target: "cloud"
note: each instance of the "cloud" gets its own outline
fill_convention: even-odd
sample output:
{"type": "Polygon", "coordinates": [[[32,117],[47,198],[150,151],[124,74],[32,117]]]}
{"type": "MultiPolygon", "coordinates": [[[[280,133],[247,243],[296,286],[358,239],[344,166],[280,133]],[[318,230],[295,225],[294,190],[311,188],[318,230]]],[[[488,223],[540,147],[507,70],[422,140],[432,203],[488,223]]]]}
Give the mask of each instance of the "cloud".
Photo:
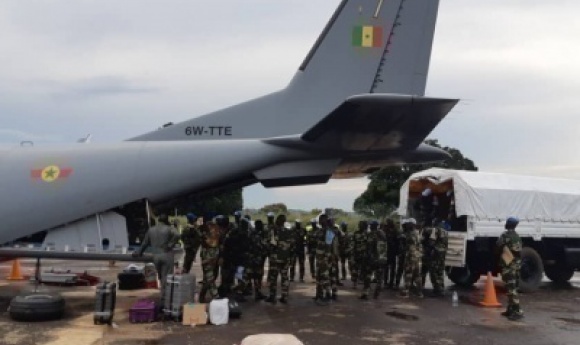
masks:
{"type": "Polygon", "coordinates": [[[59,91],[54,91],[54,96],[58,98],[75,99],[82,99],[105,96],[111,96],[127,94],[142,94],[155,93],[159,92],[159,89],[145,87],[139,84],[143,83],[132,82],[122,77],[116,76],[102,76],[96,77],[88,78],[66,83],[59,83],[62,85],[54,87],[59,91]]]}
{"type": "Polygon", "coordinates": [[[14,143],[26,141],[31,141],[34,143],[51,143],[58,142],[62,140],[62,138],[58,136],[48,135],[40,135],[26,132],[19,130],[7,128],[0,128],[0,143],[14,143]]]}

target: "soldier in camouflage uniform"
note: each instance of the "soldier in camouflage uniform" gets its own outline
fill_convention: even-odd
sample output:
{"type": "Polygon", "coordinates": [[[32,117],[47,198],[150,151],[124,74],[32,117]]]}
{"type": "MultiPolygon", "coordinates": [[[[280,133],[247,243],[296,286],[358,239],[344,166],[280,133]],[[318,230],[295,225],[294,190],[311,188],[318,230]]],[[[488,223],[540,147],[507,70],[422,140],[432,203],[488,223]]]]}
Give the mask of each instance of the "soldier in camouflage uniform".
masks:
{"type": "Polygon", "coordinates": [[[398,253],[397,256],[397,267],[395,285],[394,289],[398,291],[405,270],[406,246],[406,241],[407,233],[403,229],[403,224],[401,224],[401,228],[397,230],[398,253]]]}
{"type": "Polygon", "coordinates": [[[203,276],[203,285],[199,295],[199,303],[206,303],[206,295],[209,290],[212,299],[218,296],[218,290],[216,284],[216,269],[220,255],[220,240],[221,234],[219,226],[213,222],[208,222],[200,227],[201,241],[201,256],[203,276]]]}
{"type": "Polygon", "coordinates": [[[310,272],[312,278],[316,281],[316,247],[317,243],[316,234],[319,229],[317,225],[316,219],[313,218],[310,223],[310,230],[307,232],[306,241],[308,256],[310,272]]]}
{"type": "Polygon", "coordinates": [[[405,247],[405,283],[404,287],[401,291],[401,297],[409,297],[410,288],[413,286],[418,297],[423,298],[421,279],[422,247],[422,236],[414,219],[410,218],[403,223],[403,227],[405,234],[405,239],[404,243],[405,247]]]}
{"type": "Polygon", "coordinates": [[[423,230],[423,251],[422,274],[422,287],[424,287],[427,274],[428,272],[433,288],[433,295],[440,297],[444,296],[444,278],[445,260],[448,244],[448,236],[447,231],[440,226],[440,221],[437,219],[433,219],[433,226],[426,226],[423,230]]]}
{"type": "Polygon", "coordinates": [[[195,214],[191,213],[186,215],[188,223],[187,224],[182,231],[181,235],[181,239],[184,247],[185,255],[183,267],[183,272],[187,274],[190,272],[193,261],[194,262],[197,255],[197,252],[201,244],[201,236],[198,227],[196,223],[198,218],[195,214]]]}
{"type": "Polygon", "coordinates": [[[379,223],[373,220],[370,224],[370,231],[367,236],[366,255],[362,269],[364,280],[364,289],[360,299],[367,300],[369,295],[373,273],[377,280],[373,298],[378,298],[382,286],[384,275],[384,266],[386,265],[387,255],[387,247],[386,236],[383,231],[379,227],[379,223]]]}
{"type": "Polygon", "coordinates": [[[351,254],[350,238],[348,233],[347,224],[346,222],[342,222],[340,228],[341,235],[340,240],[340,251],[341,271],[342,275],[341,280],[346,280],[346,274],[347,272],[346,267],[346,263],[351,254]]]}
{"type": "Polygon", "coordinates": [[[269,234],[269,267],[268,278],[270,294],[266,301],[273,304],[276,304],[277,284],[278,273],[281,278],[281,282],[282,292],[279,301],[284,304],[288,303],[289,285],[289,281],[288,272],[291,261],[294,255],[296,237],[293,230],[285,228],[286,215],[279,215],[276,219],[274,226],[269,234]]]}
{"type": "Polygon", "coordinates": [[[387,239],[387,263],[385,269],[385,284],[389,289],[393,289],[395,287],[397,267],[397,259],[399,251],[399,233],[398,229],[396,225],[392,219],[387,219],[385,223],[384,231],[387,239]]]}
{"type": "Polygon", "coordinates": [[[227,234],[223,242],[223,250],[221,254],[222,261],[222,279],[220,289],[220,295],[223,297],[229,297],[231,292],[235,292],[235,297],[237,301],[241,302],[245,301],[243,294],[247,282],[244,280],[243,273],[241,277],[238,276],[238,283],[233,289],[236,274],[240,268],[245,269],[248,261],[249,241],[249,221],[243,218],[238,226],[234,226],[227,234]]]}
{"type": "Polygon", "coordinates": [[[360,221],[358,225],[358,229],[353,233],[352,238],[352,258],[351,279],[353,284],[353,288],[356,290],[359,279],[364,279],[361,273],[362,268],[365,264],[366,260],[367,246],[367,233],[368,223],[365,221],[360,221]]]}
{"type": "Polygon", "coordinates": [[[297,260],[299,265],[299,270],[300,282],[304,284],[305,266],[305,241],[307,233],[305,228],[303,228],[299,219],[295,220],[295,225],[293,229],[296,237],[295,254],[292,260],[292,265],[290,271],[290,281],[293,282],[295,276],[296,264],[297,260]]]}
{"type": "Polygon", "coordinates": [[[332,276],[333,272],[333,265],[337,265],[339,257],[339,246],[338,237],[336,233],[336,229],[330,223],[327,215],[323,214],[319,218],[320,227],[316,232],[315,236],[317,240],[316,249],[316,262],[317,286],[315,300],[319,305],[326,305],[331,300],[337,300],[337,291],[335,281],[332,276]]]}
{"type": "Polygon", "coordinates": [[[523,311],[520,306],[518,291],[520,275],[521,263],[522,240],[515,230],[520,220],[514,217],[507,218],[505,226],[506,231],[500,236],[496,245],[497,251],[500,257],[500,261],[501,275],[507,289],[508,303],[507,310],[501,314],[513,321],[520,320],[523,316],[523,311]]]}
{"type": "Polygon", "coordinates": [[[259,219],[254,222],[254,229],[250,231],[250,238],[248,262],[247,274],[253,285],[254,289],[254,295],[256,302],[266,298],[266,296],[262,294],[261,290],[262,286],[262,280],[264,273],[264,262],[268,252],[267,249],[268,243],[266,239],[266,233],[263,222],[259,219]]]}

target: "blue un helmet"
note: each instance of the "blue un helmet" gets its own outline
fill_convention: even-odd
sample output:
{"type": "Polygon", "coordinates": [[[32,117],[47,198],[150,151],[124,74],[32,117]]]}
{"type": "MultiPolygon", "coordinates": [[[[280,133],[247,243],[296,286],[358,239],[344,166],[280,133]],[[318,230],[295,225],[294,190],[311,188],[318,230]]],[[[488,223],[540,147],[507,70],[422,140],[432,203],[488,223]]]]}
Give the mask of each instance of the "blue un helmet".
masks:
{"type": "Polygon", "coordinates": [[[506,220],[505,227],[507,229],[515,229],[516,227],[519,223],[519,219],[516,217],[511,216],[506,220]]]}
{"type": "Polygon", "coordinates": [[[186,216],[187,220],[191,222],[194,222],[197,218],[197,216],[193,213],[188,213],[186,216]]]}
{"type": "Polygon", "coordinates": [[[235,211],[234,214],[235,217],[240,217],[242,216],[242,212],[240,211],[235,211]]]}

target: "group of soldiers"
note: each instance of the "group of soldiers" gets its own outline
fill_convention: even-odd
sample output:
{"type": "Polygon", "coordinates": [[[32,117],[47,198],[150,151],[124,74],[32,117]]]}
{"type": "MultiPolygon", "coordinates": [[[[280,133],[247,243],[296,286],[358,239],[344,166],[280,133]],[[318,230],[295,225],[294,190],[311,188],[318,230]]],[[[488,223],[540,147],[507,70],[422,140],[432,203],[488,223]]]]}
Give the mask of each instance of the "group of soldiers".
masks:
{"type": "Polygon", "coordinates": [[[368,299],[372,283],[376,284],[373,297],[378,298],[383,288],[398,289],[404,275],[404,285],[400,291],[402,297],[408,297],[411,291],[421,298],[428,273],[432,282],[434,295],[443,297],[444,287],[443,273],[447,243],[447,233],[440,222],[435,219],[419,224],[412,218],[403,220],[400,225],[388,218],[382,223],[375,221],[360,221],[356,231],[349,233],[347,223],[336,224],[334,219],[326,214],[322,214],[304,226],[300,220],[295,220],[292,226],[287,226],[286,214],[268,213],[266,224],[259,219],[252,222],[250,216],[235,211],[233,223],[227,216],[219,216],[209,219],[198,218],[195,214],[187,214],[187,225],[182,229],[181,238],[185,252],[183,272],[189,272],[199,249],[203,274],[203,285],[198,299],[204,303],[209,298],[232,296],[242,302],[247,296],[254,295],[255,301],[264,300],[270,303],[288,303],[290,282],[296,277],[296,266],[298,266],[298,279],[304,283],[307,255],[309,263],[310,274],[316,283],[315,303],[325,305],[337,298],[338,287],[345,285],[341,281],[347,279],[347,263],[354,290],[362,283],[361,299],[368,299]],[[266,260],[268,260],[268,295],[262,292],[266,260]],[[281,293],[278,299],[278,276],[280,276],[281,293]],[[221,273],[220,286],[215,282],[221,273]]]}

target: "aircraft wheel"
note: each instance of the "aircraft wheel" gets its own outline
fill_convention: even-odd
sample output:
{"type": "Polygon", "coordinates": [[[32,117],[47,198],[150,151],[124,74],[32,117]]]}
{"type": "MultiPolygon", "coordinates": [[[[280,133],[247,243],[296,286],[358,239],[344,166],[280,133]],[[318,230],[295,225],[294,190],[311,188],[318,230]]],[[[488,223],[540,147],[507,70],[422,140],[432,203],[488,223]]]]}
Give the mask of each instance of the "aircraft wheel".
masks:
{"type": "Polygon", "coordinates": [[[41,321],[56,320],[62,318],[64,314],[65,302],[62,296],[45,294],[37,294],[33,293],[16,296],[12,299],[8,310],[11,318],[18,321],[41,321]]]}

